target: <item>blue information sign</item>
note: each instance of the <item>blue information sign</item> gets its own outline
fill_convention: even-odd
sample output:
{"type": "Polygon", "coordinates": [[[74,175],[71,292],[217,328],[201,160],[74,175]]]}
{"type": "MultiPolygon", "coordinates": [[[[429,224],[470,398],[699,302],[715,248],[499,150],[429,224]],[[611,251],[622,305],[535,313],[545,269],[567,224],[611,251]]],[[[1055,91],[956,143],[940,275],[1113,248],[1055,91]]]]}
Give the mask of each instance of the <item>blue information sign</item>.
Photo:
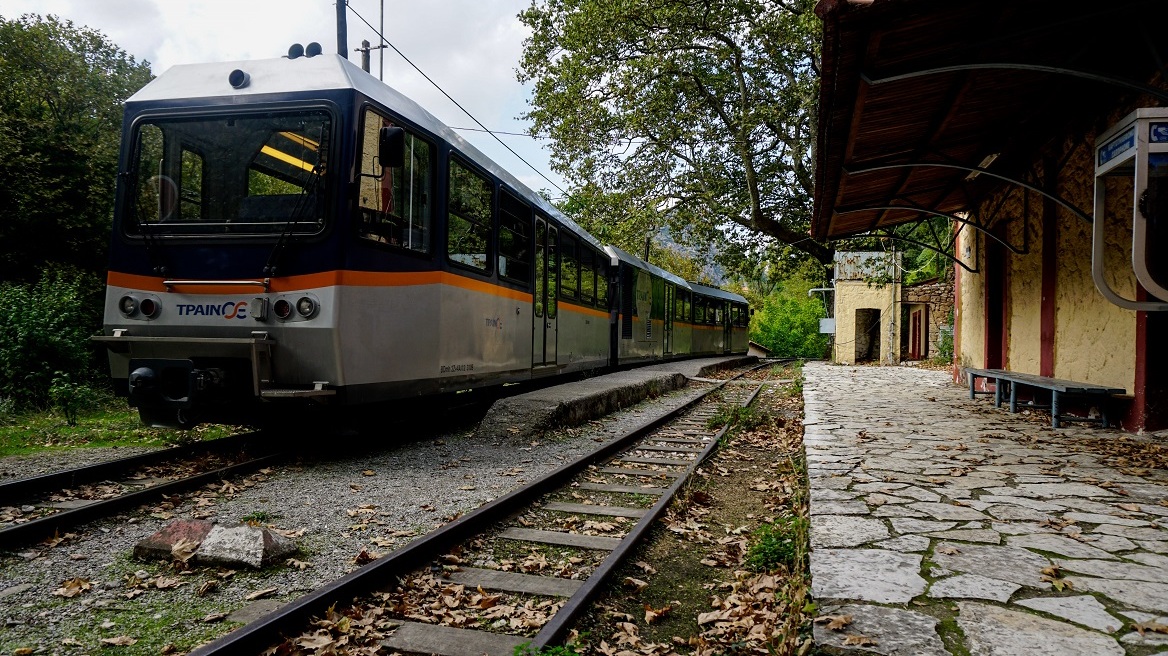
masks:
{"type": "Polygon", "coordinates": [[[1155,122],[1150,124],[1150,137],[1149,141],[1152,143],[1168,143],[1168,123],[1157,123],[1155,122]]]}
{"type": "Polygon", "coordinates": [[[1136,130],[1134,125],[1123,133],[1116,137],[1098,150],[1098,166],[1104,165],[1130,149],[1135,147],[1136,143],[1136,130]]]}

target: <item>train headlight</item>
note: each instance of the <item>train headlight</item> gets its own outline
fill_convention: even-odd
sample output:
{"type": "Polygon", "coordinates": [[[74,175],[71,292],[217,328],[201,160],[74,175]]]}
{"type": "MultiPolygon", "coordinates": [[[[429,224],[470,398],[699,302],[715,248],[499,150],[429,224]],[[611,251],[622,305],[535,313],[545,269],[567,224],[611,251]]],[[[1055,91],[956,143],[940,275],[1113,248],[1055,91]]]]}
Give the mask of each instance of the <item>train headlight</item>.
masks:
{"type": "Polygon", "coordinates": [[[273,312],[280,320],[288,319],[292,313],[292,305],[286,299],[278,299],[273,305],[273,312]]]}
{"type": "Polygon", "coordinates": [[[146,298],[139,303],[139,311],[145,316],[149,318],[155,317],[158,313],[160,308],[158,303],[152,299],[146,298]]]}
{"type": "Polygon", "coordinates": [[[139,310],[139,305],[136,299],[130,296],[123,296],[119,302],[119,309],[124,316],[129,317],[135,316],[139,310]]]}
{"type": "Polygon", "coordinates": [[[296,306],[297,311],[303,318],[310,318],[316,314],[318,309],[318,306],[315,300],[306,296],[298,299],[296,306]]]}

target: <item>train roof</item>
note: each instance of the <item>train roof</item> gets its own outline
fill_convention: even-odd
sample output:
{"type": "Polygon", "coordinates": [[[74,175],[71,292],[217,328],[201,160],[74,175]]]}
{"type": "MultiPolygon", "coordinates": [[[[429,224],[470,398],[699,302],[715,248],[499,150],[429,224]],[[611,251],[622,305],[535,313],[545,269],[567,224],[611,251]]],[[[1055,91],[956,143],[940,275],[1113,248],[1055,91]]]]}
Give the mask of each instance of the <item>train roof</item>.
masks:
{"type": "Polygon", "coordinates": [[[313,57],[285,58],[177,65],[172,67],[146,85],[127,100],[127,104],[206,98],[231,98],[288,94],[300,95],[317,91],[352,89],[380,102],[414,124],[447,142],[472,161],[490,172],[541,210],[550,215],[578,236],[600,249],[602,244],[578,225],[414,101],[367,73],[344,57],[336,54],[322,54],[313,57]],[[248,85],[240,89],[234,89],[228,81],[229,74],[236,69],[246,72],[250,78],[248,85]]]}
{"type": "Polygon", "coordinates": [[[624,262],[632,266],[650,271],[653,274],[661,277],[680,287],[689,288],[690,284],[680,277],[659,267],[646,262],[614,246],[609,245],[604,247],[611,257],[624,262]]]}
{"type": "Polygon", "coordinates": [[[741,295],[714,287],[692,282],[687,283],[695,292],[706,296],[724,299],[741,303],[748,303],[747,299],[741,295]]]}

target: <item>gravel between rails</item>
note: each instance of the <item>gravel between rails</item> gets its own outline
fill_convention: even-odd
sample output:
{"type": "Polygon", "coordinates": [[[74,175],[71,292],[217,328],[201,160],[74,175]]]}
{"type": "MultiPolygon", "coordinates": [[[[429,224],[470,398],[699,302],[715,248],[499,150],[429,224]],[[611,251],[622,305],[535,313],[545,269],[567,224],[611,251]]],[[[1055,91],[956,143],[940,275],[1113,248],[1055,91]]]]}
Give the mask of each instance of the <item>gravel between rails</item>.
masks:
{"type": "MultiPolygon", "coordinates": [[[[355,570],[354,558],[362,551],[386,553],[437,527],[457,513],[466,512],[584,454],[665,409],[680,406],[709,386],[693,382],[686,387],[576,428],[556,431],[529,442],[475,440],[468,429],[377,450],[346,455],[343,443],[328,446],[317,458],[271,468],[271,473],[230,496],[221,495],[209,509],[217,522],[233,526],[246,516],[264,515],[266,522],[284,530],[304,530],[297,559],[312,564],[304,569],[281,564],[220,579],[212,568],[196,568],[193,574],[179,575],[159,564],[136,561],[131,554],[134,544],[169,523],[145,509],[78,528],[74,537],[52,548],[36,544],[16,552],[0,553],[0,654],[22,647],[40,648],[37,653],[84,654],[101,650],[100,639],[129,635],[139,643],[118,653],[156,653],[169,642],[188,650],[239,625],[230,621],[202,622],[203,617],[237,611],[251,604],[247,595],[274,587],[263,601],[269,609],[355,570]],[[143,570],[150,575],[176,578],[185,584],[176,588],[154,589],[128,600],[125,578],[143,570]],[[52,592],[73,576],[91,581],[92,589],[72,598],[55,597],[52,592]],[[376,509],[376,520],[358,528],[370,512],[353,517],[347,511],[376,509]],[[204,597],[195,593],[208,580],[217,580],[218,587],[204,597]],[[406,530],[417,535],[392,537],[406,530]]],[[[54,468],[132,454],[130,449],[86,449],[72,460],[53,453],[54,468]]],[[[190,517],[196,509],[188,498],[170,512],[176,517],[190,517]]],[[[25,472],[23,458],[0,461],[0,469],[25,472]]]]}
{"type": "Polygon", "coordinates": [[[161,450],[170,447],[122,447],[90,448],[81,447],[65,450],[39,453],[33,455],[11,456],[0,459],[0,482],[8,482],[19,479],[75,468],[106,461],[130,457],[149,452],[161,450]]]}

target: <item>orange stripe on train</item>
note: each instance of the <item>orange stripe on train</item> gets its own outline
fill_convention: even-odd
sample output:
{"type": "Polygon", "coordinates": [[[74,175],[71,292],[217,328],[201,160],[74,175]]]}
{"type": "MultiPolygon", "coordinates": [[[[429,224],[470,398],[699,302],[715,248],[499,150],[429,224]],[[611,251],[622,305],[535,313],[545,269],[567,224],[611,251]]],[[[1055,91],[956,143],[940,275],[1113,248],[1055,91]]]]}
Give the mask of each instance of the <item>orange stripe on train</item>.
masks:
{"type": "Polygon", "coordinates": [[[333,286],[374,287],[391,287],[441,284],[526,302],[532,302],[532,294],[441,271],[415,272],[374,272],[336,270],[312,274],[270,278],[267,292],[261,292],[259,285],[205,285],[194,282],[176,282],[168,289],[162,277],[135,275],[111,270],[107,276],[107,285],[162,293],[169,291],[193,294],[235,294],[288,293],[333,286]]]}

